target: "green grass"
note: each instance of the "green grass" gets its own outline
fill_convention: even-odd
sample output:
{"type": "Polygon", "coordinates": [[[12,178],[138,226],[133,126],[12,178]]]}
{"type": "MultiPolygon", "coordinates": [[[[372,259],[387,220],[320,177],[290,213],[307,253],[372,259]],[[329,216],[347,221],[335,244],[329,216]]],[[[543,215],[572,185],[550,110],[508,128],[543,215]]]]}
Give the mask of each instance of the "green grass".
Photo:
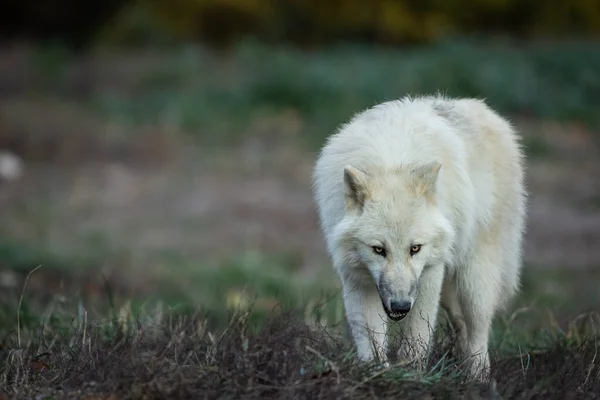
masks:
{"type": "MultiPolygon", "coordinates": [[[[155,255],[159,266],[163,264],[167,267],[145,271],[137,265],[129,276],[107,275],[99,269],[109,256],[91,252],[66,255],[55,254],[48,249],[31,247],[28,243],[3,239],[0,244],[3,271],[13,271],[18,277],[18,285],[23,285],[25,277],[29,272],[40,266],[31,276],[39,281],[35,289],[25,287],[23,309],[27,321],[32,316],[44,314],[48,299],[64,298],[66,302],[84,301],[86,307],[98,311],[97,317],[114,308],[129,307],[134,314],[160,306],[185,314],[201,308],[214,328],[222,328],[228,323],[232,309],[253,310],[249,318],[253,323],[262,324],[278,309],[291,309],[300,312],[304,318],[326,325],[338,325],[345,320],[339,280],[331,268],[325,264],[316,276],[302,278],[291,265],[293,259],[285,255],[262,255],[258,253],[243,253],[223,264],[205,265],[180,256],[174,251],[155,255]],[[122,279],[135,279],[137,273],[146,273],[146,287],[140,290],[130,290],[131,283],[122,279]],[[85,290],[96,290],[101,294],[90,300],[85,290]]],[[[593,270],[575,273],[567,269],[547,270],[525,266],[521,294],[507,314],[500,314],[495,322],[493,338],[500,343],[502,334],[508,329],[515,330],[512,338],[523,337],[523,346],[535,331],[554,325],[554,329],[568,330],[573,318],[583,314],[596,311],[600,298],[596,283],[600,280],[600,273],[593,270]]],[[[15,301],[19,296],[23,286],[16,286],[4,293],[1,306],[0,321],[7,327],[15,318],[15,301]]]]}
{"type": "MultiPolygon", "coordinates": [[[[254,312],[251,319],[256,322],[268,316],[274,309],[279,307],[301,309],[322,297],[328,299],[321,311],[327,316],[341,319],[341,300],[338,295],[339,289],[332,269],[324,268],[315,277],[303,278],[297,275],[292,256],[286,255],[265,255],[249,252],[240,254],[226,262],[215,265],[207,265],[180,255],[176,249],[153,253],[157,269],[145,269],[144,265],[119,265],[117,269],[101,270],[106,263],[117,262],[121,249],[97,247],[93,250],[89,247],[66,253],[58,253],[42,243],[33,244],[29,240],[19,241],[0,236],[0,270],[10,271],[18,277],[19,284],[23,284],[26,274],[40,266],[32,276],[40,282],[35,289],[29,289],[29,295],[33,300],[31,307],[35,308],[35,300],[53,298],[59,295],[81,300],[86,297],[86,290],[96,290],[102,293],[100,300],[88,305],[102,313],[113,307],[121,307],[126,304],[134,309],[153,307],[157,304],[185,313],[197,307],[204,309],[213,325],[223,327],[227,322],[227,313],[234,307],[254,307],[254,312]],[[129,287],[136,287],[136,274],[145,274],[145,288],[130,292],[129,287]],[[115,275],[116,270],[131,268],[130,274],[115,275]],[[93,289],[85,288],[85,284],[91,285],[93,289]]],[[[0,307],[0,323],[15,313],[13,300],[19,296],[20,287],[13,287],[10,291],[6,291],[0,307]]],[[[47,304],[43,301],[36,306],[39,313],[47,304]]],[[[26,296],[25,307],[30,306],[26,296]]]]}
{"type": "MultiPolygon", "coordinates": [[[[85,297],[82,287],[84,281],[89,282],[103,293],[101,299],[109,294],[110,285],[117,283],[113,295],[121,307],[126,303],[136,309],[160,303],[171,309],[188,312],[198,307],[205,309],[213,326],[223,327],[233,306],[254,307],[251,321],[258,322],[270,315],[274,308],[281,307],[306,311],[322,302],[318,311],[321,315],[312,315],[326,324],[339,324],[344,319],[339,280],[329,264],[322,265],[315,276],[303,279],[301,261],[291,254],[265,254],[249,251],[236,254],[217,264],[206,264],[200,259],[186,255],[177,248],[158,250],[144,256],[144,260],[152,260],[153,268],[128,257],[126,247],[118,247],[100,232],[80,240],[75,247],[59,250],[48,240],[16,239],[6,232],[0,236],[0,269],[16,272],[21,278],[39,265],[43,266],[37,273],[42,281],[55,282],[42,289],[42,293],[32,293],[33,298],[56,296],[55,291],[81,298],[85,297]],[[136,284],[138,274],[143,274],[142,289],[131,290],[136,284]],[[117,268],[103,269],[113,263],[117,268]],[[118,274],[130,270],[126,275],[118,274]]],[[[593,270],[574,272],[567,268],[555,270],[526,266],[522,283],[522,292],[513,309],[534,309],[535,313],[528,312],[518,316],[516,321],[527,335],[534,330],[547,326],[551,316],[563,327],[567,327],[569,318],[585,312],[595,311],[600,300],[596,282],[600,281],[600,273],[593,270]]],[[[496,322],[496,331],[505,331],[507,322],[500,317],[496,322]]],[[[107,304],[93,304],[94,308],[106,311],[107,304]]],[[[14,312],[9,305],[3,315],[14,312]]]]}

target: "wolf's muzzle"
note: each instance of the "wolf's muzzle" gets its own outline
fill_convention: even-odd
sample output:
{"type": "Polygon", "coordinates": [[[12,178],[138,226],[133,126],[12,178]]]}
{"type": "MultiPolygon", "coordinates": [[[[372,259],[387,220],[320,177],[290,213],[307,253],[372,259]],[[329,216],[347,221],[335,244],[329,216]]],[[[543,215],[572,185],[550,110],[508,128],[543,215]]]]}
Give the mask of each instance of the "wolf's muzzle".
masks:
{"type": "Polygon", "coordinates": [[[391,299],[389,307],[382,300],[382,304],[385,311],[389,318],[394,321],[399,321],[403,319],[407,316],[411,309],[412,305],[410,301],[391,299]]]}

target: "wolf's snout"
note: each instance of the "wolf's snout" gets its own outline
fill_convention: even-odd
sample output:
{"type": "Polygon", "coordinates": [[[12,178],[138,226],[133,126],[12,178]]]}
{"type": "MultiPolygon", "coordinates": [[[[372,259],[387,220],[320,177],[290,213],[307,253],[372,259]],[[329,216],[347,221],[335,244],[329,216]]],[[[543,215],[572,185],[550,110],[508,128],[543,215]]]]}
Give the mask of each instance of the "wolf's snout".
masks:
{"type": "Polygon", "coordinates": [[[384,308],[389,318],[394,321],[399,321],[405,318],[410,311],[412,306],[412,302],[407,300],[391,299],[387,306],[384,301],[384,308]]]}
{"type": "Polygon", "coordinates": [[[411,302],[403,300],[392,300],[390,304],[390,311],[395,314],[406,314],[410,311],[411,307],[411,302]]]}

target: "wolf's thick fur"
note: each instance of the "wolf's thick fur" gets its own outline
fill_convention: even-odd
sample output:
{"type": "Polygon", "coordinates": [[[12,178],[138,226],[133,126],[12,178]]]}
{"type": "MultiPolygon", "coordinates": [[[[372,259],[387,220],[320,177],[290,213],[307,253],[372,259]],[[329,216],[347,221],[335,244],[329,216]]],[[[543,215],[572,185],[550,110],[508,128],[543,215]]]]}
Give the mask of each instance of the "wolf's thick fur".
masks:
{"type": "Polygon", "coordinates": [[[480,100],[430,96],[386,102],[358,114],[330,137],[320,153],[314,169],[314,192],[322,228],[332,262],[342,282],[346,315],[361,360],[370,361],[376,358],[387,363],[386,314],[392,319],[402,321],[408,342],[400,349],[400,356],[421,361],[431,343],[440,304],[445,308],[458,335],[458,348],[463,356],[469,356],[470,372],[482,379],[489,377],[488,340],[493,317],[515,295],[519,288],[526,202],[524,183],[524,158],[516,133],[508,122],[480,100]]]}

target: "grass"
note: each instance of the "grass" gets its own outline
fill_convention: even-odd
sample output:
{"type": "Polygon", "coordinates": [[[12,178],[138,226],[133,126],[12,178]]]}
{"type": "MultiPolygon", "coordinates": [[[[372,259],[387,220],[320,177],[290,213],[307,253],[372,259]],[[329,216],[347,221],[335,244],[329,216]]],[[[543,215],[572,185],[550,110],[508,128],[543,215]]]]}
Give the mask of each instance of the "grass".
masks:
{"type": "Polygon", "coordinates": [[[440,335],[426,369],[420,373],[406,365],[395,362],[389,370],[378,369],[376,365],[363,365],[356,362],[353,349],[338,324],[323,328],[317,321],[306,319],[297,307],[273,307],[270,317],[252,321],[252,308],[227,311],[228,324],[220,329],[211,324],[208,312],[180,313],[160,306],[147,311],[134,310],[128,305],[111,305],[105,315],[93,317],[93,313],[80,307],[76,312],[68,302],[41,315],[35,324],[31,322],[14,327],[3,321],[3,339],[0,351],[0,386],[7,397],[51,399],[86,398],[117,399],[150,398],[391,398],[399,396],[417,399],[430,397],[457,398],[596,398],[600,385],[600,369],[597,362],[597,347],[600,342],[597,314],[582,315],[580,324],[573,324],[565,333],[557,327],[536,332],[526,343],[508,345],[514,332],[506,328],[502,333],[505,344],[495,343],[492,352],[493,378],[489,384],[479,384],[467,381],[460,367],[460,360],[453,359],[451,343],[440,335]]]}
{"type": "MultiPolygon", "coordinates": [[[[160,297],[146,293],[133,295],[117,287],[101,284],[102,295],[91,301],[79,291],[77,282],[68,289],[35,285],[34,280],[51,281],[44,266],[34,271],[22,271],[23,265],[32,265],[37,259],[21,262],[22,278],[19,286],[4,292],[0,302],[0,389],[7,397],[55,399],[86,398],[374,398],[428,398],[595,398],[600,388],[600,371],[597,360],[597,347],[600,342],[599,315],[595,312],[600,296],[595,289],[596,273],[574,275],[564,271],[525,270],[522,292],[511,312],[496,319],[491,340],[493,379],[490,384],[476,384],[465,379],[458,360],[453,358],[452,338],[446,318],[442,311],[437,341],[426,370],[420,373],[409,366],[395,363],[389,371],[357,363],[352,345],[348,339],[339,290],[335,286],[317,288],[314,282],[294,283],[293,271],[267,265],[264,259],[245,256],[227,268],[198,270],[190,285],[202,294],[194,298],[181,287],[179,294],[168,293],[169,283],[162,281],[160,297]]],[[[63,270],[68,276],[71,267],[63,270]]]]}
{"type": "MultiPolygon", "coordinates": [[[[199,265],[197,261],[178,254],[177,249],[153,253],[158,269],[151,269],[133,265],[136,261],[119,260],[119,250],[114,248],[110,250],[100,247],[62,253],[51,252],[44,244],[33,245],[31,241],[19,241],[0,236],[0,272],[5,271],[13,282],[0,298],[0,323],[13,320],[11,298],[19,298],[17,284],[25,284],[26,276],[40,265],[41,269],[34,274],[29,289],[31,300],[25,298],[26,315],[36,315],[29,308],[43,314],[50,299],[63,298],[81,302],[82,306],[94,308],[100,314],[109,312],[111,307],[128,305],[134,309],[147,308],[151,304],[159,304],[177,312],[193,312],[194,308],[200,306],[209,312],[207,318],[213,326],[221,328],[227,324],[227,313],[232,307],[242,308],[253,307],[251,322],[259,321],[269,315],[273,307],[296,308],[309,305],[315,297],[324,296],[329,297],[329,303],[319,311],[331,321],[341,321],[341,300],[337,294],[338,290],[332,269],[323,269],[314,277],[300,278],[293,267],[293,256],[272,254],[268,255],[252,252],[238,254],[229,261],[213,265],[199,265]],[[139,273],[145,273],[146,277],[140,277],[139,273]]],[[[4,285],[3,277],[0,273],[0,285],[4,285]]]]}

